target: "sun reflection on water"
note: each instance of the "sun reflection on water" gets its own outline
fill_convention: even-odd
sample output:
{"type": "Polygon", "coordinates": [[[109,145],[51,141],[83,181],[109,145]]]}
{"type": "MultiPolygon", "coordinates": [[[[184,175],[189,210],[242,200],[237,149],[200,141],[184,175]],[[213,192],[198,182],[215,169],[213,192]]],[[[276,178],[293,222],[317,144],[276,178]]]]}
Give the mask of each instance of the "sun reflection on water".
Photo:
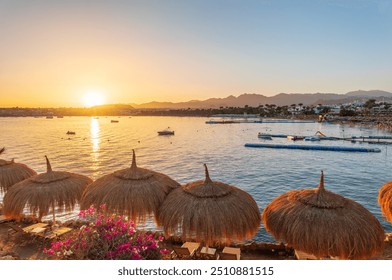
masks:
{"type": "Polygon", "coordinates": [[[90,136],[92,147],[91,157],[92,159],[94,169],[95,171],[98,167],[99,158],[100,152],[99,154],[100,148],[100,127],[99,120],[94,118],[91,118],[90,123],[90,136]]]}

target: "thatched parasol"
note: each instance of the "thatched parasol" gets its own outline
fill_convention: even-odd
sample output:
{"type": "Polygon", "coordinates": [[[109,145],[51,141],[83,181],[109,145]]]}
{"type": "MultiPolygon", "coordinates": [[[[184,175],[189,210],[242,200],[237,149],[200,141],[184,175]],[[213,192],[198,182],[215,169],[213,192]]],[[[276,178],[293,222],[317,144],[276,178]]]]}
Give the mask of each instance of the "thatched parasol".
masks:
{"type": "Polygon", "coordinates": [[[288,245],[298,250],[314,255],[319,258],[329,256],[341,259],[366,259],[379,252],[383,249],[383,242],[385,237],[383,228],[380,223],[368,210],[358,203],[354,201],[329,191],[325,190],[323,173],[322,171],[319,186],[315,189],[293,190],[283,194],[273,200],[264,210],[262,216],[266,230],[272,234],[277,240],[287,242],[288,245]]]}
{"type": "Polygon", "coordinates": [[[388,182],[379,190],[378,202],[381,208],[381,210],[383,214],[388,221],[392,223],[392,182],[388,182]]]}
{"type": "Polygon", "coordinates": [[[22,217],[23,210],[27,206],[34,216],[37,214],[40,221],[42,217],[48,214],[51,207],[53,214],[53,220],[55,220],[55,206],[60,211],[71,211],[79,201],[85,188],[88,184],[93,183],[91,179],[85,176],[69,172],[53,171],[47,157],[45,155],[47,164],[47,172],[29,178],[14,185],[4,196],[4,213],[6,217],[10,217],[18,219],[22,217]]]}
{"type": "Polygon", "coordinates": [[[180,184],[166,175],[143,168],[137,167],[136,162],[135,152],[133,149],[133,155],[132,164],[130,168],[123,169],[104,176],[98,179],[88,186],[84,192],[81,204],[82,209],[86,209],[91,206],[97,207],[103,204],[106,204],[105,211],[109,214],[115,214],[128,216],[134,221],[143,222],[153,214],[155,217],[158,209],[170,191],[180,186],[180,184]]]}
{"type": "MultiPolygon", "coordinates": [[[[11,161],[7,161],[0,158],[0,192],[7,192],[10,187],[15,184],[37,174],[36,172],[24,164],[20,163],[15,163],[13,159],[11,161]]],[[[5,147],[0,150],[0,154],[5,151],[5,147]]]]}
{"type": "Polygon", "coordinates": [[[207,165],[204,165],[206,177],[204,181],[202,180],[187,184],[169,194],[159,211],[158,225],[163,226],[166,235],[181,235],[184,240],[190,239],[194,239],[198,242],[204,242],[208,247],[215,242],[223,242],[238,241],[252,238],[258,231],[261,221],[260,212],[258,206],[250,194],[236,187],[224,183],[210,180],[207,165]]]}

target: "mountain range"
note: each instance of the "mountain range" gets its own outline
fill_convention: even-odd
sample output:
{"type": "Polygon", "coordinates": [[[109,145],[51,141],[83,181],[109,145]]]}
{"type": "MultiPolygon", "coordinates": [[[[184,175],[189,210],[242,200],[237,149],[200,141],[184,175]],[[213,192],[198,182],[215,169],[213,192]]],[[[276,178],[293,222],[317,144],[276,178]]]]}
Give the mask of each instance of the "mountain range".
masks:
{"type": "Polygon", "coordinates": [[[236,97],[232,95],[225,98],[212,98],[204,100],[193,100],[186,102],[180,102],[176,103],[170,102],[159,102],[155,101],[141,104],[128,104],[137,109],[185,109],[189,108],[194,109],[201,109],[225,107],[243,107],[247,105],[252,107],[256,107],[260,105],[273,104],[280,106],[296,104],[310,105],[325,104],[341,104],[358,101],[362,101],[363,102],[369,99],[392,101],[392,92],[390,92],[379,90],[371,90],[367,91],[359,90],[357,91],[352,91],[345,94],[327,93],[281,93],[270,97],[259,94],[252,93],[252,94],[245,93],[236,97]]]}

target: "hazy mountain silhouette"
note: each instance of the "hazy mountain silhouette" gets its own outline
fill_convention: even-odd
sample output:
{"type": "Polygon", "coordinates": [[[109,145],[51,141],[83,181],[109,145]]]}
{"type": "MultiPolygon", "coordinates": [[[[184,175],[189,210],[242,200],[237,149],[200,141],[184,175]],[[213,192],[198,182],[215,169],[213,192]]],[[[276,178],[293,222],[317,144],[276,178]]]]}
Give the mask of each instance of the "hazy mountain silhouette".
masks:
{"type": "Polygon", "coordinates": [[[212,98],[200,101],[198,100],[193,100],[186,102],[180,102],[176,103],[170,102],[159,102],[155,101],[141,104],[130,104],[133,108],[158,109],[185,109],[189,108],[193,109],[200,108],[239,107],[249,106],[256,107],[260,105],[273,104],[280,106],[296,104],[310,105],[325,104],[341,104],[356,101],[360,101],[372,98],[379,100],[383,98],[386,100],[392,99],[392,93],[390,92],[378,90],[373,90],[367,91],[359,90],[357,91],[352,91],[345,94],[327,93],[289,93],[291,94],[282,93],[269,97],[259,94],[243,94],[236,97],[232,95],[225,98],[212,98]]]}
{"type": "Polygon", "coordinates": [[[369,91],[357,90],[359,91],[354,91],[346,93],[346,96],[353,97],[375,97],[373,98],[380,97],[387,97],[391,98],[392,97],[392,93],[380,90],[375,90],[369,91]]]}

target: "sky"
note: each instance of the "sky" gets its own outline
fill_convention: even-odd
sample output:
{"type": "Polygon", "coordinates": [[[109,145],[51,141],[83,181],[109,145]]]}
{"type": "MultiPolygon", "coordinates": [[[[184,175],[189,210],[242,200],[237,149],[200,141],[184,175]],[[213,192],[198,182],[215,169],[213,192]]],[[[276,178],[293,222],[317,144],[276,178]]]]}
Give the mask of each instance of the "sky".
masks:
{"type": "Polygon", "coordinates": [[[255,93],[271,96],[281,93],[344,93],[355,90],[381,90],[392,91],[392,1],[382,0],[309,0],[305,1],[281,0],[156,0],[133,1],[117,0],[106,1],[100,0],[0,0],[0,107],[80,107],[106,103],[143,103],[153,101],[165,101],[176,102],[207,99],[213,97],[219,98],[246,93],[255,93]]]}

